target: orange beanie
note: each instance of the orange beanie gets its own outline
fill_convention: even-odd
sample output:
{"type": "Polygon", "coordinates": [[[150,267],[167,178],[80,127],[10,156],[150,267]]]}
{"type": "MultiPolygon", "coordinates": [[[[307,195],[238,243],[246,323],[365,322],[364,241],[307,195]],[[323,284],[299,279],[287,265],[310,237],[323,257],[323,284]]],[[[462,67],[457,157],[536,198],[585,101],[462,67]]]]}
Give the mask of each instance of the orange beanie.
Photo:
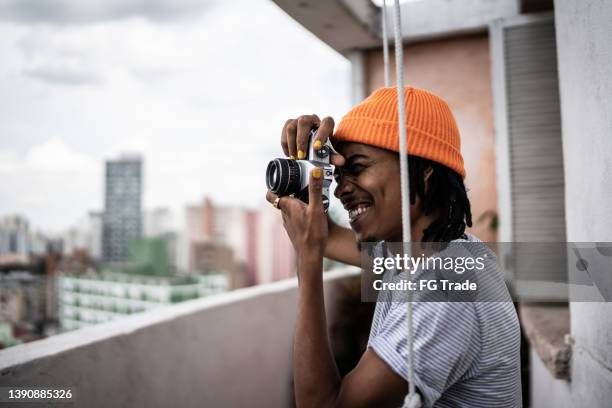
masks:
{"type": "MultiPolygon", "coordinates": [[[[465,177],[464,163],[460,148],[460,134],[455,120],[451,111],[446,102],[439,97],[428,92],[417,88],[405,87],[405,96],[408,154],[424,158],[444,165],[465,177]]],[[[336,143],[344,141],[361,143],[399,152],[399,139],[397,97],[397,88],[380,88],[346,114],[340,122],[332,139],[336,143]]]]}

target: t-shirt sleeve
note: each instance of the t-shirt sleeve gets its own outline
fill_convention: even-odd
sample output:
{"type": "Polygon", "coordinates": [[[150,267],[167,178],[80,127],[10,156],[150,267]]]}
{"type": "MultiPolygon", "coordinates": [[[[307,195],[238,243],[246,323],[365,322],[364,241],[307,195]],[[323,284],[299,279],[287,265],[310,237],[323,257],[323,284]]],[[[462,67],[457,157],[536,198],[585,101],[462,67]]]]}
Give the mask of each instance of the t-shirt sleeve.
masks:
{"type": "MultiPolygon", "coordinates": [[[[474,307],[472,303],[446,302],[414,302],[413,306],[415,385],[422,397],[424,406],[430,407],[439,399],[443,392],[459,380],[476,360],[480,346],[478,324],[474,307]]],[[[368,346],[399,375],[408,380],[407,303],[394,303],[392,307],[381,323],[377,332],[370,340],[368,346]]]]}

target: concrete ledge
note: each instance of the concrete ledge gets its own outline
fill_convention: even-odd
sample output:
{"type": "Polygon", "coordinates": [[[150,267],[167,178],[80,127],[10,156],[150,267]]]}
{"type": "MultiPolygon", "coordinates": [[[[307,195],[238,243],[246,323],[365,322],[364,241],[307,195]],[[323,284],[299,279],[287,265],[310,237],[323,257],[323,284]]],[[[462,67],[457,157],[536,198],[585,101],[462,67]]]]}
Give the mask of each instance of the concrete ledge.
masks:
{"type": "MultiPolygon", "coordinates": [[[[244,289],[157,309],[0,351],[0,385],[10,387],[73,387],[77,400],[60,406],[95,408],[167,407],[172,406],[191,408],[248,406],[277,407],[290,406],[293,400],[291,387],[292,345],[298,293],[296,278],[244,289]]],[[[360,271],[354,268],[324,273],[326,299],[335,299],[359,278],[360,271]]],[[[331,301],[326,305],[330,316],[334,315],[334,305],[331,301]]],[[[37,405],[25,403],[23,408],[37,405]]]]}
{"type": "Polygon", "coordinates": [[[565,336],[570,333],[570,319],[568,303],[549,303],[543,304],[533,303],[520,304],[519,311],[522,328],[531,345],[544,365],[554,378],[569,380],[571,375],[569,367],[571,356],[571,346],[565,343],[565,336]]]}
{"type": "MultiPolygon", "coordinates": [[[[89,345],[119,336],[127,336],[147,327],[173,321],[177,318],[194,314],[204,310],[213,309],[247,300],[285,292],[297,288],[297,278],[291,278],[272,283],[245,288],[215,295],[205,298],[188,301],[174,305],[124,317],[120,319],[77,330],[64,333],[44,339],[0,350],[0,371],[9,367],[17,366],[38,359],[59,354],[72,349],[89,345]]],[[[324,273],[324,282],[333,281],[360,274],[360,270],[353,268],[349,268],[324,273]]]]}

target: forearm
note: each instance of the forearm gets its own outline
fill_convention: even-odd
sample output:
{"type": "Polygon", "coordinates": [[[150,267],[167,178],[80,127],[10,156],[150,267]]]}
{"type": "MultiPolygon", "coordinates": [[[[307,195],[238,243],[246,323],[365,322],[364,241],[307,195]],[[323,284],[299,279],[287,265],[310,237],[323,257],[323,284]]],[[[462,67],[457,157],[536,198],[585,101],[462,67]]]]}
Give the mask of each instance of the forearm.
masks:
{"type": "Polygon", "coordinates": [[[322,407],[329,406],[336,398],[339,388],[341,379],[334,360],[327,332],[322,275],[322,255],[306,255],[300,257],[298,261],[298,273],[300,277],[297,320],[294,341],[294,384],[297,407],[322,407]]]}
{"type": "Polygon", "coordinates": [[[325,256],[331,259],[355,266],[360,266],[360,255],[356,239],[351,229],[348,229],[336,224],[328,217],[328,224],[329,236],[325,252],[325,256]]]}

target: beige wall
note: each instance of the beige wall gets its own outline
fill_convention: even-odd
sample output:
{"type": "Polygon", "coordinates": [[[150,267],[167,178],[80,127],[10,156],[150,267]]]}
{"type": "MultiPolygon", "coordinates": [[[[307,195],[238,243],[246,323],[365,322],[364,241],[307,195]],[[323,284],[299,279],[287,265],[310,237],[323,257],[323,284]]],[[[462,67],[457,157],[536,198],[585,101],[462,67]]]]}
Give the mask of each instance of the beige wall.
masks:
{"type": "MultiPolygon", "coordinates": [[[[489,228],[490,218],[484,221],[478,222],[479,216],[488,211],[497,211],[497,202],[495,178],[495,145],[488,35],[482,34],[428,42],[405,46],[404,51],[405,84],[425,89],[445,99],[449,104],[456,118],[462,137],[462,148],[467,174],[466,181],[472,206],[474,226],[471,231],[484,241],[495,241],[497,235],[489,228]]],[[[377,50],[369,52],[366,59],[366,69],[368,93],[383,85],[384,79],[382,52],[377,50]]],[[[393,84],[395,75],[394,59],[392,54],[391,63],[391,76],[393,84]]]]}

